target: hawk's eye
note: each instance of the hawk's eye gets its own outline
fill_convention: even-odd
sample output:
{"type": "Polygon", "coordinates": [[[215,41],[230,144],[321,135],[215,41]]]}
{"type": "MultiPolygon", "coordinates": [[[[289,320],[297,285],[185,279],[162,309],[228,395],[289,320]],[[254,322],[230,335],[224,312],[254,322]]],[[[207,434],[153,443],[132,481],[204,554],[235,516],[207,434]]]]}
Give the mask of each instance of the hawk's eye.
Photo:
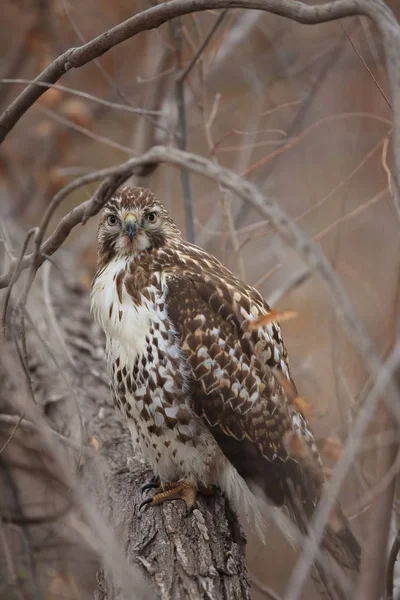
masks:
{"type": "Polygon", "coordinates": [[[107,224],[112,227],[116,225],[118,222],[118,218],[114,215],[112,214],[107,217],[107,224]]]}
{"type": "Polygon", "coordinates": [[[157,213],[155,212],[150,212],[146,214],[146,220],[150,223],[155,223],[157,220],[157,213]]]}

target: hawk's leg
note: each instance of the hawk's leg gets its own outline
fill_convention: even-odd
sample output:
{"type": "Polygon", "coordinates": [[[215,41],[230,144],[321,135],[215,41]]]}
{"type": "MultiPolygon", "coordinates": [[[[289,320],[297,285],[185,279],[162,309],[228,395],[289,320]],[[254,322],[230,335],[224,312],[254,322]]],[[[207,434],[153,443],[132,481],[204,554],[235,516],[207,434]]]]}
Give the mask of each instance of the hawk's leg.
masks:
{"type": "Polygon", "coordinates": [[[197,497],[199,492],[205,495],[210,495],[213,489],[212,486],[204,487],[206,486],[195,486],[191,481],[181,480],[180,481],[171,483],[163,483],[158,487],[156,488],[154,496],[143,501],[138,510],[147,505],[155,506],[170,500],[181,499],[186,503],[188,514],[192,512],[196,503],[197,497]]]}

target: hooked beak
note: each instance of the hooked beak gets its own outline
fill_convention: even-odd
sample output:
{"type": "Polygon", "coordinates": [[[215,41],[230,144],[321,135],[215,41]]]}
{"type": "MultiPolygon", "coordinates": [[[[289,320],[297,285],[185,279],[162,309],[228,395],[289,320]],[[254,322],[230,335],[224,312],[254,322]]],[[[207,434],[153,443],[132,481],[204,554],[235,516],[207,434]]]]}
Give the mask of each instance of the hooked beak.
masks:
{"type": "Polygon", "coordinates": [[[124,220],[124,229],[127,235],[128,235],[131,242],[136,234],[137,230],[137,222],[135,216],[131,214],[127,214],[124,220]]]}

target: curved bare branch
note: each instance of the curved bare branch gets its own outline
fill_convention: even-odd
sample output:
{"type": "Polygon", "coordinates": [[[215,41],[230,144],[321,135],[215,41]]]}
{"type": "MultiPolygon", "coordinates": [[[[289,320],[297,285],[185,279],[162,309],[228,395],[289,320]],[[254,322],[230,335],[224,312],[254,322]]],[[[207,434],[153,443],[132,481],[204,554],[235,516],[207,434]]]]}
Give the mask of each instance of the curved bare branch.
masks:
{"type": "MultiPolygon", "coordinates": [[[[143,31],[153,29],[176,17],[191,13],[213,9],[241,8],[259,10],[283,16],[304,24],[315,24],[357,15],[365,15],[373,20],[383,36],[387,62],[393,97],[393,105],[396,113],[400,112],[400,90],[396,89],[396,84],[398,69],[398,57],[400,53],[400,27],[388,6],[381,0],[342,0],[317,6],[310,6],[294,0],[173,0],[148,9],[137,14],[120,24],[101,34],[82,46],[68,49],[39,74],[32,84],[28,85],[6,110],[0,118],[0,143],[34,102],[46,91],[37,83],[54,84],[68,71],[74,68],[79,68],[102,55],[115,46],[143,31]]],[[[396,165],[400,168],[400,156],[396,165]]],[[[400,133],[397,142],[400,148],[400,133]]]]}

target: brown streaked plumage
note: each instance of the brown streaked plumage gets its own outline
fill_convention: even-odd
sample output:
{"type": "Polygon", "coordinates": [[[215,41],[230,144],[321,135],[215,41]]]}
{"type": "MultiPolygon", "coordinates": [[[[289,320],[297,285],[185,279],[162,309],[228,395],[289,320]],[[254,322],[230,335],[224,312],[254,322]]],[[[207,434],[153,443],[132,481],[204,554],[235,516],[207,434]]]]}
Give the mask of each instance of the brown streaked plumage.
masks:
{"type": "MultiPolygon", "coordinates": [[[[217,485],[226,493],[236,509],[242,502],[248,512],[256,512],[251,489],[259,488],[274,504],[288,504],[301,522],[301,513],[310,518],[323,491],[324,475],[313,436],[304,417],[291,402],[287,389],[295,390],[290,374],[287,354],[278,323],[269,322],[254,329],[250,324],[269,312],[269,308],[257,291],[239,280],[214,257],[196,246],[185,241],[164,207],[156,196],[144,188],[123,188],[104,208],[98,231],[98,270],[92,285],[92,311],[106,334],[108,364],[115,401],[127,417],[136,451],[141,452],[161,481],[170,485],[157,494],[152,504],[176,497],[192,498],[187,486],[197,489],[217,485]]],[[[342,542],[343,561],[354,566],[358,559],[358,547],[341,514],[334,534],[333,554],[338,540],[342,542]]]]}

